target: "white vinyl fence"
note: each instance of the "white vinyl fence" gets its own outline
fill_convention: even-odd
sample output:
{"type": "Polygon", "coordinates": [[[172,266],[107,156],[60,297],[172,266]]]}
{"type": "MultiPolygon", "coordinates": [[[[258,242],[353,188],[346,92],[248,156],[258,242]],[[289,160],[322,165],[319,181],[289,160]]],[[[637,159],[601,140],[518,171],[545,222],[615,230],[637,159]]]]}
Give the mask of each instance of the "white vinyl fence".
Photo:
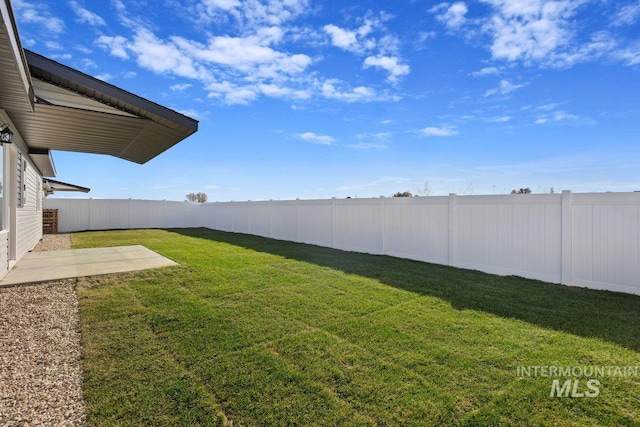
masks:
{"type": "Polygon", "coordinates": [[[218,230],[251,234],[277,239],[312,244],[344,250],[387,255],[478,270],[503,275],[516,275],[550,282],[631,293],[640,295],[640,193],[620,193],[576,194],[566,191],[561,194],[526,195],[463,196],[454,195],[438,197],[312,200],[207,203],[199,205],[184,202],[83,199],[47,199],[45,207],[58,209],[59,232],[107,229],[204,227],[218,230]]]}

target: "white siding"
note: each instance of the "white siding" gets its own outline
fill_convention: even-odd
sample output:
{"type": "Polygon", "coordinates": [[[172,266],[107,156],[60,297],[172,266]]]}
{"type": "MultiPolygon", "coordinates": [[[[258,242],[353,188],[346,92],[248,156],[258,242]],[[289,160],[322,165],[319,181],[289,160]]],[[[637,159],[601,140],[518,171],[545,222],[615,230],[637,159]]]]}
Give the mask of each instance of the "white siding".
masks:
{"type": "Polygon", "coordinates": [[[26,185],[26,190],[23,194],[23,207],[17,209],[16,217],[17,221],[17,260],[21,259],[26,253],[33,249],[38,242],[42,239],[42,210],[37,208],[42,206],[37,199],[42,197],[42,192],[38,192],[38,188],[41,188],[42,178],[27,156],[23,154],[23,159],[27,160],[27,167],[24,173],[24,182],[26,185]]]}
{"type": "Polygon", "coordinates": [[[8,231],[4,230],[5,231],[0,231],[0,279],[5,276],[8,272],[8,264],[9,266],[8,255],[9,252],[8,247],[8,231]]]}

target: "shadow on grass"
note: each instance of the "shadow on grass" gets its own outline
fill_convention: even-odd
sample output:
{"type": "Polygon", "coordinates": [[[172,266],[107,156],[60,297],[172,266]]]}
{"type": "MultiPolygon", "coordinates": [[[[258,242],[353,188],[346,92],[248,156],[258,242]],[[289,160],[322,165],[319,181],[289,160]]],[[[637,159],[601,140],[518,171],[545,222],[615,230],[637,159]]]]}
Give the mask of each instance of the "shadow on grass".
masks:
{"type": "Polygon", "coordinates": [[[348,252],[317,246],[270,239],[250,235],[217,231],[204,228],[194,229],[176,229],[168,230],[182,235],[215,241],[335,269],[347,273],[375,279],[389,286],[423,295],[437,297],[447,301],[460,310],[471,309],[528,322],[536,325],[585,337],[592,337],[615,343],[635,351],[640,351],[640,296],[558,285],[512,276],[504,277],[439,265],[385,256],[348,252]]]}

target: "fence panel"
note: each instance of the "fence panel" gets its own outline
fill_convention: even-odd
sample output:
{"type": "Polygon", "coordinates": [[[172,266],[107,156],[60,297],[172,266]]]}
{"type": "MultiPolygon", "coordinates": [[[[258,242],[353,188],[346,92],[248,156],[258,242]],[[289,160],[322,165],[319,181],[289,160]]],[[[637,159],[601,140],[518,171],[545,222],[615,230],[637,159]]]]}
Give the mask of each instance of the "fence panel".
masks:
{"type": "Polygon", "coordinates": [[[456,266],[505,275],[511,274],[559,283],[561,279],[561,195],[513,195],[456,197],[456,221],[455,226],[456,266]]]}
{"type": "Polygon", "coordinates": [[[129,228],[162,228],[166,227],[171,223],[166,220],[165,211],[165,207],[166,202],[160,201],[138,200],[133,202],[133,206],[129,206],[129,228]]]}
{"type": "Polygon", "coordinates": [[[58,209],[59,213],[58,218],[58,232],[65,233],[90,229],[90,199],[45,199],[45,207],[51,209],[58,209]]]}
{"type": "Polygon", "coordinates": [[[335,230],[335,247],[338,249],[375,254],[382,254],[381,213],[382,199],[342,199],[335,202],[334,224],[335,230]]]}
{"type": "Polygon", "coordinates": [[[90,230],[126,229],[129,228],[129,200],[93,199],[91,203],[90,218],[90,230]]]}
{"type": "Polygon", "coordinates": [[[250,227],[249,233],[252,234],[265,237],[271,237],[271,223],[272,221],[271,216],[272,214],[271,201],[261,201],[257,202],[251,202],[251,208],[249,213],[250,227]]]}
{"type": "Polygon", "coordinates": [[[390,255],[398,257],[443,264],[448,264],[449,238],[449,224],[448,216],[449,206],[448,197],[430,197],[428,198],[398,198],[384,199],[384,234],[383,239],[384,253],[390,255]]]}
{"type": "Polygon", "coordinates": [[[291,241],[298,241],[298,202],[294,200],[295,201],[282,201],[272,202],[271,209],[272,209],[271,218],[272,227],[271,230],[272,234],[271,237],[277,239],[291,241]]]}
{"type": "Polygon", "coordinates": [[[216,219],[214,229],[220,230],[222,231],[233,232],[234,230],[233,224],[234,220],[235,207],[233,202],[225,202],[223,203],[215,203],[214,211],[216,219]]]}
{"type": "Polygon", "coordinates": [[[443,197],[305,200],[195,204],[159,201],[82,199],[47,199],[44,207],[59,210],[58,226],[60,232],[104,229],[194,227],[207,227],[224,231],[233,231],[354,251],[395,256],[450,265],[504,275],[511,274],[552,282],[640,294],[640,193],[563,194],[533,195],[456,196],[443,197]]]}
{"type": "Polygon", "coordinates": [[[307,200],[298,202],[299,232],[299,241],[303,243],[312,244],[328,247],[333,247],[334,232],[333,227],[333,200],[307,200]]]}
{"type": "Polygon", "coordinates": [[[612,193],[610,194],[573,194],[572,218],[573,228],[572,250],[573,248],[572,266],[573,284],[599,289],[605,289],[640,294],[640,193],[612,193]]]}

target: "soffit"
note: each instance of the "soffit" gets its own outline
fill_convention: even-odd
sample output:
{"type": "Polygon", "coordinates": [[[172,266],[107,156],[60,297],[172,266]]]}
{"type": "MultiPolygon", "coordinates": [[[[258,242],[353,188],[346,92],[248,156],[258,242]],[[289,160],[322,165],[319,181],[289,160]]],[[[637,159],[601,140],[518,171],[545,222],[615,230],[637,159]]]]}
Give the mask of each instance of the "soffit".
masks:
{"type": "Polygon", "coordinates": [[[0,108],[7,110],[11,110],[32,111],[34,98],[29,75],[26,63],[20,43],[12,11],[8,0],[0,0],[0,92],[0,108]]]}

